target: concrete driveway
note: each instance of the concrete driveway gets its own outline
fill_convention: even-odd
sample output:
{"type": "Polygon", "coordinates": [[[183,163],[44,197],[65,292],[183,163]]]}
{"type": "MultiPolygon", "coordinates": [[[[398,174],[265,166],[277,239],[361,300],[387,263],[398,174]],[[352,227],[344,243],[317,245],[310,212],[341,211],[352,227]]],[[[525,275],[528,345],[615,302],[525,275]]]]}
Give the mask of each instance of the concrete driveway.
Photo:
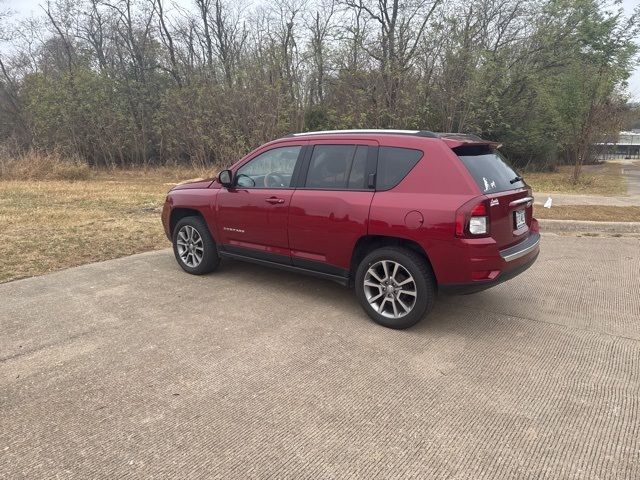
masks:
{"type": "Polygon", "coordinates": [[[412,330],[399,332],[378,327],[364,316],[350,291],[328,282],[241,263],[227,262],[218,273],[205,277],[188,276],[178,269],[169,250],[144,254],[0,285],[0,478],[399,478],[640,478],[640,240],[636,238],[581,238],[544,235],[541,257],[534,267],[514,281],[474,296],[442,298],[432,315],[412,330]]]}

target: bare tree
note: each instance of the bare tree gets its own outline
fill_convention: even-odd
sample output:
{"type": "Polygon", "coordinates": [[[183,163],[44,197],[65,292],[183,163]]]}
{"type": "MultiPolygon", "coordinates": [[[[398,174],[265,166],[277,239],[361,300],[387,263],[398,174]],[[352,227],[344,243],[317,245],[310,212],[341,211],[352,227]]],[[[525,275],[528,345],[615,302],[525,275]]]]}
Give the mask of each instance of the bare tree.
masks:
{"type": "Polygon", "coordinates": [[[310,94],[310,102],[322,103],[324,100],[325,89],[326,55],[328,37],[332,34],[331,30],[335,27],[332,23],[333,18],[336,11],[336,0],[325,0],[319,4],[315,10],[311,13],[311,18],[307,19],[306,26],[310,33],[310,50],[312,62],[314,66],[314,79],[310,94]]]}
{"type": "MultiPolygon", "coordinates": [[[[153,9],[157,16],[159,27],[159,33],[161,41],[168,53],[169,59],[169,68],[167,69],[179,86],[182,86],[182,81],[180,76],[175,44],[173,38],[172,29],[169,28],[169,20],[166,18],[163,4],[163,0],[150,0],[152,3],[153,9]]],[[[165,68],[162,65],[161,68],[165,68]]]]}
{"type": "Polygon", "coordinates": [[[69,2],[59,0],[55,3],[53,8],[50,0],[48,0],[46,6],[42,8],[58,36],[58,38],[66,54],[66,60],[69,71],[72,71],[75,64],[76,53],[73,43],[73,35],[69,33],[68,29],[73,7],[69,2]]]}
{"type": "Polygon", "coordinates": [[[214,0],[214,6],[213,29],[215,46],[221,63],[223,68],[225,81],[228,86],[232,86],[236,65],[240,57],[248,35],[246,25],[242,19],[241,14],[241,6],[237,3],[233,4],[225,3],[221,0],[214,0]],[[231,5],[237,5],[234,11],[231,5]]]}
{"type": "Polygon", "coordinates": [[[211,0],[195,0],[195,1],[202,24],[202,30],[196,32],[201,41],[206,54],[206,63],[209,69],[213,71],[213,42],[210,25],[211,11],[211,0]]]}
{"type": "Polygon", "coordinates": [[[443,0],[415,0],[404,2],[397,0],[345,0],[345,5],[352,9],[364,12],[374,21],[378,24],[378,35],[362,47],[379,63],[384,89],[386,106],[389,112],[393,113],[396,109],[399,89],[404,75],[410,67],[430,19],[443,0]]]}

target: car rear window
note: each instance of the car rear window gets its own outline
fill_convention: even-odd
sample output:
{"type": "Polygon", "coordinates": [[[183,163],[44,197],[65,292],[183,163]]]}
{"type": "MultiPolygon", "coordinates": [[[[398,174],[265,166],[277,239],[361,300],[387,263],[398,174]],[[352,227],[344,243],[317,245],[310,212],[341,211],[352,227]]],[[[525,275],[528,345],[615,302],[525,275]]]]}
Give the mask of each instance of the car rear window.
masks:
{"type": "Polygon", "coordinates": [[[505,191],[525,187],[524,183],[519,177],[518,173],[509,165],[507,160],[498,152],[488,147],[459,147],[454,150],[465,166],[483,193],[492,193],[505,191]]]}
{"type": "Polygon", "coordinates": [[[387,190],[396,186],[409,172],[418,162],[424,153],[419,150],[395,147],[379,147],[376,181],[376,186],[378,190],[387,190]]]}

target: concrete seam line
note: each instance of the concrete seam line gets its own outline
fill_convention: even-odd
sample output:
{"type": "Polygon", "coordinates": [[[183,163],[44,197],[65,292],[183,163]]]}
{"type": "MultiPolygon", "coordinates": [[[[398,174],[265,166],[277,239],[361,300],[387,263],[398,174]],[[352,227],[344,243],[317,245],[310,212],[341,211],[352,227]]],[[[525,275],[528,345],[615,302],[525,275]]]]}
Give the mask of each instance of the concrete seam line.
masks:
{"type": "Polygon", "coordinates": [[[482,308],[470,307],[465,305],[450,303],[445,301],[444,303],[448,305],[455,305],[456,307],[473,311],[481,311],[489,314],[494,313],[521,320],[533,321],[533,322],[560,327],[567,330],[572,330],[590,333],[624,340],[628,340],[636,343],[640,342],[640,338],[636,338],[595,330],[568,325],[542,320],[535,319],[510,313],[496,312],[482,308]]]}
{"type": "Polygon", "coordinates": [[[539,221],[542,231],[594,232],[595,233],[640,233],[640,222],[605,222],[591,221],[571,220],[539,219],[539,221]]]}
{"type": "Polygon", "coordinates": [[[576,225],[592,225],[599,226],[597,225],[606,226],[625,226],[640,227],[640,222],[607,221],[582,220],[566,219],[538,219],[538,221],[542,223],[555,224],[563,224],[561,223],[576,225]]]}

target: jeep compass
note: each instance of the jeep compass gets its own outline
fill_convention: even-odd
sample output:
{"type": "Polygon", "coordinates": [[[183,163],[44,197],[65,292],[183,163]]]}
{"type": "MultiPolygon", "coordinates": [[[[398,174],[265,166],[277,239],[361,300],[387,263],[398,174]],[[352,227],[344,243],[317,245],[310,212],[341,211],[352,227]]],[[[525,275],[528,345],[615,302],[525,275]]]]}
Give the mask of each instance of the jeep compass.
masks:
{"type": "Polygon", "coordinates": [[[470,293],[480,291],[518,275],[532,265],[539,254],[539,224],[532,215],[533,201],[531,189],[498,151],[498,144],[471,135],[405,130],[342,130],[293,134],[260,146],[213,179],[178,185],[168,193],[162,214],[163,227],[171,240],[177,263],[188,273],[199,275],[214,271],[222,258],[233,258],[318,276],[355,288],[356,295],[366,313],[380,325],[400,329],[415,325],[432,307],[437,293],[470,293]]]}

